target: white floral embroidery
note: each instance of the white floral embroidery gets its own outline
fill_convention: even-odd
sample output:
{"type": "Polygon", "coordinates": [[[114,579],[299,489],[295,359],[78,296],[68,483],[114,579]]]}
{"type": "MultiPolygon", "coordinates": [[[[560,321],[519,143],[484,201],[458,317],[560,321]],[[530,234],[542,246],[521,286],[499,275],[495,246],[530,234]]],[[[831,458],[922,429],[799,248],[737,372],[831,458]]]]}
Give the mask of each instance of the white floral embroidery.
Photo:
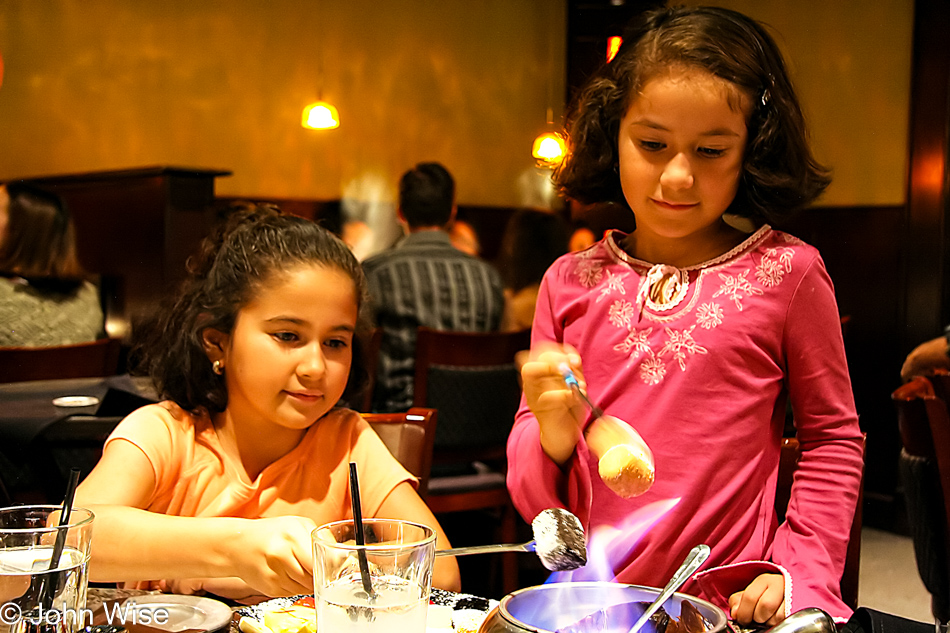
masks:
{"type": "Polygon", "coordinates": [[[623,275],[615,275],[606,270],[607,278],[606,282],[600,290],[600,292],[596,302],[599,302],[612,292],[617,292],[624,295],[626,294],[626,290],[623,284],[623,275]]]}
{"type": "Polygon", "coordinates": [[[712,295],[714,298],[721,295],[727,295],[733,300],[738,310],[742,311],[742,299],[748,295],[762,295],[764,291],[759,288],[754,287],[749,280],[746,279],[749,270],[747,269],[735,277],[723,273],[719,273],[719,278],[724,282],[719,290],[712,295]]]}
{"type": "Polygon", "coordinates": [[[790,248],[771,248],[767,249],[760,262],[756,267],[756,278],[763,286],[771,288],[780,284],[785,273],[791,272],[791,261],[794,254],[794,250],[790,248]]]}
{"type": "Polygon", "coordinates": [[[598,284],[602,277],[603,270],[599,261],[587,259],[578,259],[576,271],[580,283],[587,288],[592,288],[598,284]]]}
{"type": "Polygon", "coordinates": [[[574,254],[577,259],[589,259],[594,257],[597,253],[598,249],[597,245],[595,245],[574,254]]]}
{"type": "Polygon", "coordinates": [[[783,248],[775,250],[779,252],[779,260],[784,266],[786,272],[791,272],[792,269],[791,264],[792,259],[794,255],[794,249],[788,248],[783,248]]]}
{"type": "Polygon", "coordinates": [[[764,257],[756,267],[756,278],[763,286],[771,288],[776,286],[781,283],[784,274],[784,270],[779,262],[774,260],[764,257]]]}
{"type": "Polygon", "coordinates": [[[651,327],[644,330],[631,330],[625,340],[614,346],[614,350],[628,354],[631,361],[636,360],[642,354],[649,354],[652,358],[653,354],[650,348],[648,339],[653,328],[651,327]]]}
{"type": "Polygon", "coordinates": [[[717,302],[709,302],[701,305],[697,311],[697,321],[700,326],[705,329],[711,329],[719,325],[723,322],[723,309],[717,302]]]}
{"type": "Polygon", "coordinates": [[[707,354],[707,349],[697,344],[692,337],[692,332],[696,326],[696,324],[685,330],[677,330],[669,328],[664,328],[669,338],[657,355],[661,357],[671,353],[674,360],[675,359],[683,372],[686,368],[685,362],[687,353],[692,354],[707,354]]]}
{"type": "Polygon", "coordinates": [[[666,372],[666,367],[662,360],[655,357],[651,357],[643,362],[640,366],[640,374],[641,378],[646,384],[653,385],[657,384],[665,378],[666,372]]]}
{"type": "Polygon", "coordinates": [[[630,328],[632,319],[635,313],[634,306],[629,302],[621,299],[614,302],[609,309],[608,315],[611,323],[618,327],[630,328]]]}

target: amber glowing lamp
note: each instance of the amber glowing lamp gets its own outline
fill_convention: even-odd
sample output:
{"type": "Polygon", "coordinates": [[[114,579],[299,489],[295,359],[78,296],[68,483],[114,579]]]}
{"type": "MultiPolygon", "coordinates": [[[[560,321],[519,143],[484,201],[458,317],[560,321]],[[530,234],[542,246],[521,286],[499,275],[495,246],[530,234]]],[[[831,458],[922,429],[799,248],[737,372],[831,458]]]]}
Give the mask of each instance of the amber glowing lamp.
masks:
{"type": "Polygon", "coordinates": [[[305,107],[302,116],[302,125],[304,128],[317,130],[334,129],[340,126],[339,116],[337,109],[329,103],[322,101],[318,101],[305,107]]]}

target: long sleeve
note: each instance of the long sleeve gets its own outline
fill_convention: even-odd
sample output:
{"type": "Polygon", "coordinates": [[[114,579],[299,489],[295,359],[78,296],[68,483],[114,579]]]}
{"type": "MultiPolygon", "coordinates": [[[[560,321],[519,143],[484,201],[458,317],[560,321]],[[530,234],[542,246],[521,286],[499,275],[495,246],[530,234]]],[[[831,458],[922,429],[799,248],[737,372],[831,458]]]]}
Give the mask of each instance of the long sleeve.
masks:
{"type": "MultiPolygon", "coordinates": [[[[575,453],[563,470],[545,455],[541,447],[538,423],[522,396],[521,404],[507,445],[508,463],[508,486],[514,505],[525,520],[529,522],[542,510],[554,507],[561,507],[569,510],[577,516],[586,528],[590,516],[591,488],[590,474],[586,467],[587,460],[586,447],[580,442],[575,453]]],[[[552,300],[557,293],[558,271],[556,264],[545,276],[540,287],[532,330],[532,347],[543,341],[563,342],[563,330],[556,321],[552,300]]]]}
{"type": "Polygon", "coordinates": [[[786,360],[786,380],[802,456],[795,474],[785,522],[778,526],[764,561],[739,562],[707,570],[696,577],[708,597],[722,605],[732,593],[743,590],[759,573],[782,573],[785,577],[786,616],[806,607],[816,606],[826,611],[838,622],[846,622],[852,611],[841,599],[840,586],[863,468],[863,440],[855,410],[841,332],[840,321],[831,281],[820,259],[816,257],[809,265],[789,302],[783,335],[783,356],[786,360]]]}
{"type": "Polygon", "coordinates": [[[771,551],[771,559],[788,570],[792,578],[792,605],[826,604],[840,613],[850,613],[840,602],[839,584],[846,558],[849,533],[858,497],[863,467],[863,442],[854,405],[837,308],[831,282],[820,260],[816,260],[804,277],[790,304],[785,334],[788,386],[802,456],[794,481],[786,521],[777,529],[771,551]]]}

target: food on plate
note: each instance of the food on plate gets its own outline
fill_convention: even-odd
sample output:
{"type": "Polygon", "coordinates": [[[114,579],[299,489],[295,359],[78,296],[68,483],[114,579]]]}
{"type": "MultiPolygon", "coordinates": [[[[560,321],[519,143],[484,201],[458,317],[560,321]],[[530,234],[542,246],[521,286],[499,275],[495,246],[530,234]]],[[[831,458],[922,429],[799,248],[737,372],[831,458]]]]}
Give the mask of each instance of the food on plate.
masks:
{"type": "MultiPolygon", "coordinates": [[[[237,625],[242,633],[315,633],[316,614],[314,596],[302,596],[275,598],[265,602],[240,608],[237,612],[241,615],[237,625]],[[301,626],[301,616],[305,617],[309,625],[301,626]]],[[[427,630],[449,633],[476,633],[490,609],[498,606],[498,601],[467,594],[459,594],[434,588],[430,592],[427,622],[427,630]]]]}
{"type": "Polygon", "coordinates": [[[316,633],[316,612],[314,608],[301,605],[293,605],[285,609],[266,611],[264,615],[264,625],[273,633],[316,633]]]}
{"type": "Polygon", "coordinates": [[[253,617],[243,616],[239,621],[239,628],[244,633],[316,633],[316,614],[313,598],[308,596],[300,599],[288,606],[281,606],[270,609],[266,609],[263,613],[263,622],[253,617]]]}

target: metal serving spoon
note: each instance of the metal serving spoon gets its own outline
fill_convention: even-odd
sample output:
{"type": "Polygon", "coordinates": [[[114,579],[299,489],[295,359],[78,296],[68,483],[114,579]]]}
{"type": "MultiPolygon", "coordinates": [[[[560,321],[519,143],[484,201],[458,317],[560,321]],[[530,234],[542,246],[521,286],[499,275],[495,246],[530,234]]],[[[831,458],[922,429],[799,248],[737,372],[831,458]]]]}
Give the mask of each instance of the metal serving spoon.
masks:
{"type": "Polygon", "coordinates": [[[679,568],[657,597],[649,606],[633,626],[628,633],[637,633],[650,618],[669,598],[675,592],[691,577],[710,554],[709,545],[701,544],[693,548],[679,568]]]}

